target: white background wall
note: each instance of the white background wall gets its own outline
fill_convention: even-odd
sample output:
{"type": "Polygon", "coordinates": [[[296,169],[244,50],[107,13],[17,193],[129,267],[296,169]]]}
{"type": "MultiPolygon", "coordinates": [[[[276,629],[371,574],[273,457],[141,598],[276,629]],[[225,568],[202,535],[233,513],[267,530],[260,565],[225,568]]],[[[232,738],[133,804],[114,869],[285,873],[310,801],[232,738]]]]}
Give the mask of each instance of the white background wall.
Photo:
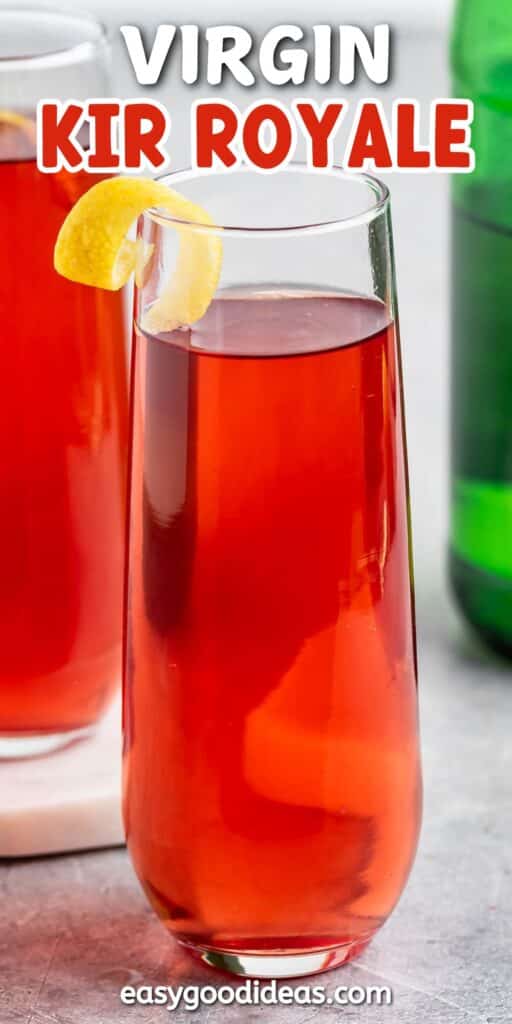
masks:
{"type": "Polygon", "coordinates": [[[174,23],[198,22],[216,24],[229,21],[251,27],[264,22],[268,25],[289,21],[311,23],[320,21],[336,24],[346,22],[373,24],[386,21],[398,29],[441,30],[448,24],[454,0],[244,0],[160,0],[66,0],[66,7],[88,9],[99,13],[107,23],[114,24],[130,21],[135,24],[152,23],[159,20],[174,23]]]}

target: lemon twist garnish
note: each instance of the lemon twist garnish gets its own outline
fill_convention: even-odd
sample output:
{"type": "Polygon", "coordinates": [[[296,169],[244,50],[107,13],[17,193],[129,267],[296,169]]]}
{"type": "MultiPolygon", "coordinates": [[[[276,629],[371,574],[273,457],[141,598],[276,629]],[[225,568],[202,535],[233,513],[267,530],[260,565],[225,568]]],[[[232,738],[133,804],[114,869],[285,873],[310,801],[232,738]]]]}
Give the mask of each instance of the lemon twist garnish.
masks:
{"type": "Polygon", "coordinates": [[[26,157],[35,155],[36,139],[36,125],[34,120],[18,112],[6,109],[0,109],[0,126],[2,155],[6,158],[20,159],[26,157]]]}
{"type": "MultiPolygon", "coordinates": [[[[158,208],[170,213],[175,220],[173,226],[179,236],[179,249],[173,276],[145,315],[144,326],[152,332],[169,331],[178,326],[193,324],[203,316],[216,292],[222,265],[222,242],[217,233],[195,229],[192,224],[214,227],[214,222],[206,211],[161,183],[145,178],[117,177],[97,183],[78,200],[63,223],[55,245],[54,262],[56,271],[74,282],[116,291],[126,283],[134,270],[141,276],[141,245],[127,239],[126,235],[136,218],[149,208],[158,208]]],[[[146,264],[152,255],[152,246],[142,250],[142,265],[146,264]]]]}
{"type": "Polygon", "coordinates": [[[33,120],[26,116],[19,113],[18,112],[0,108],[0,124],[4,124],[15,127],[19,127],[29,132],[35,136],[35,124],[33,120]]]}

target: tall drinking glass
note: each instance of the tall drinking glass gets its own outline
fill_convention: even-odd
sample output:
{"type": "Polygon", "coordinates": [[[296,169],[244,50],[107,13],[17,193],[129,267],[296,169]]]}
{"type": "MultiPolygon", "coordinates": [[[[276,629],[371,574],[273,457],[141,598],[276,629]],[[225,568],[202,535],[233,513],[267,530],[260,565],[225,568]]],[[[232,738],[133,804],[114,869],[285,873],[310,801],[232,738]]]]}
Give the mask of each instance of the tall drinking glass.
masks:
{"type": "Polygon", "coordinates": [[[35,163],[35,106],[41,97],[81,98],[106,94],[109,50],[102,27],[91,18],[17,4],[13,9],[0,8],[0,219],[2,226],[0,264],[0,757],[42,753],[89,731],[111,696],[120,677],[124,495],[124,483],[128,417],[122,296],[70,284],[53,270],[53,248],[60,226],[76,199],[97,179],[85,173],[40,174],[35,163]]]}
{"type": "Polygon", "coordinates": [[[210,212],[219,228],[178,225],[167,215],[151,210],[138,223],[143,252],[152,253],[136,298],[125,663],[125,817],[130,854],[149,900],[174,936],[210,963],[241,974],[289,976],[320,971],[350,959],[364,947],[390,914],[405,884],[417,844],[421,799],[406,460],[389,198],[386,188],[369,176],[309,172],[299,165],[267,177],[245,170],[211,175],[175,174],[164,180],[210,212]],[[145,315],[174,272],[178,242],[178,231],[218,231],[224,244],[224,264],[219,288],[202,321],[154,337],[143,329],[145,315]]]}

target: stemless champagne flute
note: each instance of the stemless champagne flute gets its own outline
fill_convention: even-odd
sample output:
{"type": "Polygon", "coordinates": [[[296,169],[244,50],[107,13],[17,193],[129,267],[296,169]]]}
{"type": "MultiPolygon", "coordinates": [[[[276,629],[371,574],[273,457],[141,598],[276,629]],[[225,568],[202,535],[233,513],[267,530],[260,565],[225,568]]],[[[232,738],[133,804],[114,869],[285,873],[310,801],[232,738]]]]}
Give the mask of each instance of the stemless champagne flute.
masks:
{"type": "Polygon", "coordinates": [[[272,177],[245,170],[210,175],[174,174],[164,180],[209,211],[218,227],[179,224],[162,211],[149,211],[138,222],[142,249],[151,255],[136,297],[125,653],[125,818],[130,855],[150,901],[172,934],[210,963],[244,975],[291,976],[320,971],[350,959],[365,946],[390,914],[403,888],[414,856],[420,823],[421,790],[417,721],[416,671],[405,443],[389,198],[386,188],[373,178],[334,171],[318,175],[297,164],[272,177]],[[180,231],[218,231],[225,256],[219,289],[201,321],[154,336],[145,328],[148,313],[174,271],[180,231]]]}
{"type": "Polygon", "coordinates": [[[125,469],[128,425],[123,303],[122,296],[76,286],[58,276],[53,267],[53,248],[59,228],[76,199],[98,179],[85,173],[41,174],[35,163],[35,108],[41,97],[83,97],[106,94],[109,50],[102,26],[88,17],[21,5],[0,9],[0,204],[2,231],[0,266],[0,756],[21,756],[48,751],[91,729],[120,680],[125,469]]]}

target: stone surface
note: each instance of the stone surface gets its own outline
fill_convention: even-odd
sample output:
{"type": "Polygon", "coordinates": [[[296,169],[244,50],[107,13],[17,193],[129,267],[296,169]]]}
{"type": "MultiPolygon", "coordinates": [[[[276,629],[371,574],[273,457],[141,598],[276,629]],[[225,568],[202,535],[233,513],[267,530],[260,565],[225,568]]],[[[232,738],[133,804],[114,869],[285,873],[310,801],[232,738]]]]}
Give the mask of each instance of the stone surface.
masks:
{"type": "MultiPolygon", "coordinates": [[[[391,984],[395,995],[393,1007],[314,1008],[205,1008],[195,1014],[182,1009],[171,1016],[180,1024],[193,1020],[214,1024],[241,1020],[277,1024],[304,1024],[345,1019],[358,1024],[505,1024],[512,1021],[512,889],[510,847],[512,832],[512,748],[509,740],[512,717],[512,667],[490,658],[467,638],[450,605],[444,577],[444,545],[446,536],[448,283],[447,182],[442,176],[396,176],[392,182],[408,416],[418,608],[421,709],[425,779],[425,817],[419,854],[407,890],[389,923],[357,963],[317,979],[332,991],[339,984],[391,984]]],[[[152,1024],[167,1019],[165,1008],[123,1007],[118,998],[123,984],[227,983],[193,961],[170,940],[147,906],[123,849],[5,864],[0,869],[0,1024],[152,1024]]],[[[401,44],[392,85],[395,94],[426,99],[449,94],[443,70],[444,43],[422,37],[401,44]]]]}

